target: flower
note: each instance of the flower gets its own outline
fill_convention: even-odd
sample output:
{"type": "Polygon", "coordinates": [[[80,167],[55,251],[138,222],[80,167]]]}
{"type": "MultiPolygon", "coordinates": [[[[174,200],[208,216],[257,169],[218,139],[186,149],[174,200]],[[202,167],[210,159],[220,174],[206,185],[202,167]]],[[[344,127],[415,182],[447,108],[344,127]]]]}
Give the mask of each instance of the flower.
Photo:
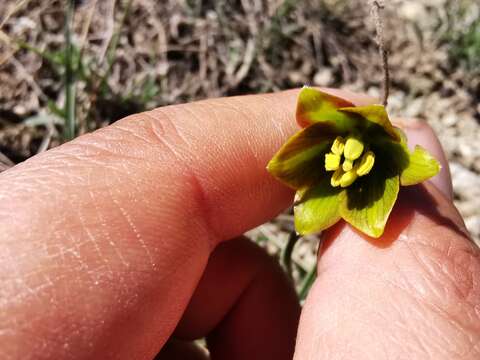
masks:
{"type": "Polygon", "coordinates": [[[397,198],[400,185],[405,186],[417,184],[437,174],[441,165],[423,148],[417,145],[412,153],[408,148],[406,136],[401,130],[392,125],[384,106],[380,105],[356,106],[346,100],[305,86],[299,94],[296,113],[297,121],[303,128],[286,142],[268,163],[267,170],[275,177],[288,186],[296,190],[294,209],[295,227],[299,234],[304,235],[319,232],[333,225],[342,218],[358,230],[372,237],[378,238],[383,234],[386,223],[397,198]]]}

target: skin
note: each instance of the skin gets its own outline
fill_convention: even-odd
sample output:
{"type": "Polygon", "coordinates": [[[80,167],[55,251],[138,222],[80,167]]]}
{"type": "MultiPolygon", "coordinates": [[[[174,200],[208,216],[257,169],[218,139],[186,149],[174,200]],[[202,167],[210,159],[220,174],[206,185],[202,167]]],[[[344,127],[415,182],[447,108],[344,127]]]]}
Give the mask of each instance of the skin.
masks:
{"type": "MultiPolygon", "coordinates": [[[[265,164],[288,137],[298,130],[293,114],[298,90],[274,94],[217,99],[162,108],[130,117],[33,158],[0,174],[0,359],[151,359],[161,350],[158,359],[202,359],[207,357],[190,340],[206,335],[212,359],[324,359],[478,359],[480,355],[480,250],[470,241],[461,218],[452,203],[451,180],[443,152],[431,129],[421,124],[402,121],[411,141],[423,145],[443,163],[442,173],[424,185],[403,189],[383,237],[377,240],[366,238],[341,222],[325,233],[319,256],[318,277],[308,297],[298,323],[300,309],[291,285],[273,260],[239,235],[273,217],[290,204],[294,194],[267,174],[265,164]]],[[[360,105],[375,101],[364,96],[329,90],[360,105]]]]}

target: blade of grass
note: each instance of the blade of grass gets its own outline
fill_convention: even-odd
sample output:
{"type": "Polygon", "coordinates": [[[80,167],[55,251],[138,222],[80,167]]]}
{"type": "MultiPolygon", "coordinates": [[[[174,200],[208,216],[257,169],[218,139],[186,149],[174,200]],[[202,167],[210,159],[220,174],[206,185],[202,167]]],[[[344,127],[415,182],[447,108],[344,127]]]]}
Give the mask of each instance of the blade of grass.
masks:
{"type": "Polygon", "coordinates": [[[11,41],[21,49],[27,50],[32,52],[36,54],[49,62],[54,65],[60,65],[60,64],[59,60],[55,57],[55,55],[50,52],[41,50],[21,40],[15,39],[11,41]]]}
{"type": "Polygon", "coordinates": [[[106,56],[107,64],[107,68],[100,81],[100,90],[103,91],[107,88],[107,79],[111,72],[115,58],[115,53],[118,46],[121,33],[122,29],[129,14],[132,2],[132,0],[127,0],[124,11],[120,20],[118,27],[113,36],[108,47],[106,56]]]}
{"type": "Polygon", "coordinates": [[[75,84],[75,75],[73,69],[73,48],[71,34],[71,30],[74,13],[74,0],[68,0],[68,6],[66,11],[65,34],[65,40],[66,44],[65,53],[65,85],[66,93],[65,110],[66,118],[65,116],[64,139],[66,141],[72,140],[75,136],[75,109],[76,105],[75,84]]]}
{"type": "Polygon", "coordinates": [[[308,294],[308,293],[316,278],[317,274],[317,266],[316,261],[315,263],[306,275],[301,284],[300,287],[298,294],[300,301],[303,302],[308,294]]]}

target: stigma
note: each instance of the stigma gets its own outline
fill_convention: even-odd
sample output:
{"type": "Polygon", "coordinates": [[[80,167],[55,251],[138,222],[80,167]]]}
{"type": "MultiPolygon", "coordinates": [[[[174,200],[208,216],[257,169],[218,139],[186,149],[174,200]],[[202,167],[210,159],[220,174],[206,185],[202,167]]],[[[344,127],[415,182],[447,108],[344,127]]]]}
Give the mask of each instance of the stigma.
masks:
{"type": "Polygon", "coordinates": [[[354,183],[357,178],[366,175],[372,170],[375,160],[375,154],[370,150],[365,151],[365,145],[361,140],[353,136],[349,136],[346,140],[339,135],[334,141],[331,147],[330,152],[325,155],[325,169],[328,171],[334,171],[331,177],[331,184],[334,188],[339,186],[343,188],[347,187],[354,183]]]}

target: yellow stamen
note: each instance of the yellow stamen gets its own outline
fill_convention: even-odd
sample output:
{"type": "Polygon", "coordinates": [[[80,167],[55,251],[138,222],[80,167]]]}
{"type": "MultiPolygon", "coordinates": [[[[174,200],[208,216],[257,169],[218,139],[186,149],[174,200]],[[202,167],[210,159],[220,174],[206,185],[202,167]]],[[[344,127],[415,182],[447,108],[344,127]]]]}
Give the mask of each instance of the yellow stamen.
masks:
{"type": "Polygon", "coordinates": [[[332,153],[339,155],[342,155],[344,150],[345,142],[345,141],[341,136],[337,136],[332,145],[331,149],[332,153]]]}
{"type": "Polygon", "coordinates": [[[357,168],[355,173],[359,176],[363,176],[369,173],[373,167],[375,159],[375,154],[371,151],[367,151],[362,157],[360,163],[357,168]]]}
{"type": "Polygon", "coordinates": [[[358,177],[356,171],[354,170],[350,170],[352,171],[348,171],[343,174],[340,179],[340,185],[342,188],[347,187],[353,183],[357,178],[358,177]]]}
{"type": "Polygon", "coordinates": [[[342,176],[344,173],[342,169],[340,168],[338,168],[333,174],[331,178],[331,186],[333,187],[337,187],[340,185],[340,181],[342,176]]]}
{"type": "Polygon", "coordinates": [[[327,153],[325,156],[325,169],[328,171],[333,171],[338,169],[340,165],[341,156],[337,154],[327,153]]]}
{"type": "Polygon", "coordinates": [[[342,167],[344,171],[348,171],[352,170],[353,166],[353,162],[351,160],[345,159],[345,160],[342,165],[342,167]]]}
{"type": "Polygon", "coordinates": [[[359,158],[362,153],[364,149],[364,145],[359,139],[352,137],[348,137],[345,144],[344,151],[344,155],[346,159],[353,161],[359,158]]]}

